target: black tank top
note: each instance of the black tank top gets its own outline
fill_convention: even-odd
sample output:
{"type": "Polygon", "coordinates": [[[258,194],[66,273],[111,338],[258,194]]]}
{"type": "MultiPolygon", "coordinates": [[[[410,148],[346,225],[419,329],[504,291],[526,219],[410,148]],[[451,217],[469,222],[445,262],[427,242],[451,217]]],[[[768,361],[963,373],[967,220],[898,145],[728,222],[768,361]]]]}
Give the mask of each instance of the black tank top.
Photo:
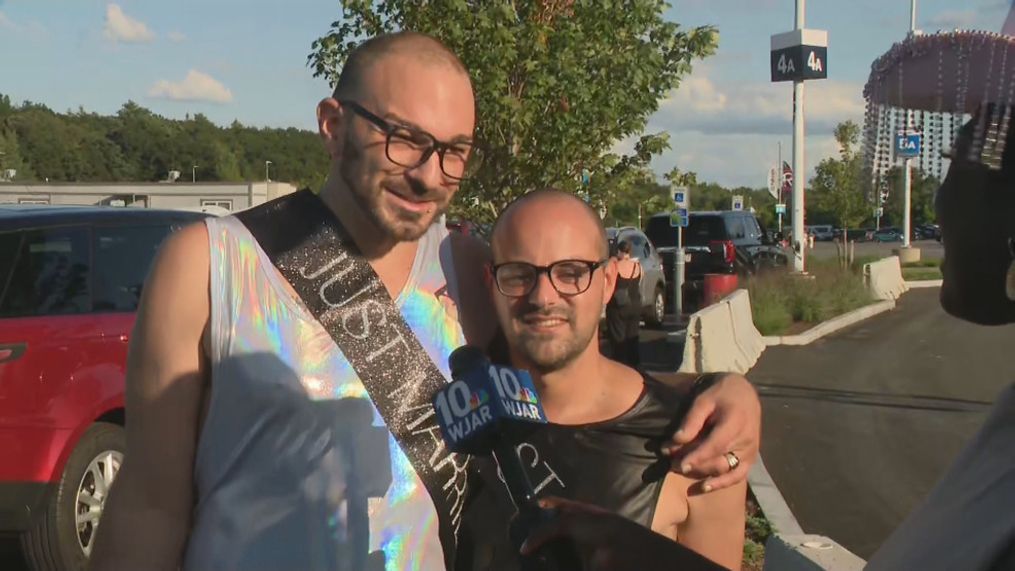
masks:
{"type": "MultiPolygon", "coordinates": [[[[531,481],[539,496],[557,496],[603,507],[647,527],[651,525],[664,479],[670,468],[670,461],[658,453],[659,445],[672,435],[685,411],[683,395],[675,389],[645,375],[642,396],[627,412],[613,420],[582,426],[545,425],[519,446],[520,456],[527,469],[531,481]]],[[[477,458],[470,465],[475,466],[473,493],[468,500],[461,527],[457,571],[489,570],[502,571],[518,569],[517,547],[508,540],[509,517],[516,511],[491,459],[477,458]]]]}

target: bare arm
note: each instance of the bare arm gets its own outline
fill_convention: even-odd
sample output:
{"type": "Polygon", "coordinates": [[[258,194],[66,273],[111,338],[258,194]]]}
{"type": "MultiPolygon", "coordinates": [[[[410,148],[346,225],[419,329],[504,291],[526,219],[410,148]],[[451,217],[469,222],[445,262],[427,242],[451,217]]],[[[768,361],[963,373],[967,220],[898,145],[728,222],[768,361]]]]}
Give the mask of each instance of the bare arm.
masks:
{"type": "Polygon", "coordinates": [[[739,571],[742,564],[745,522],[746,482],[741,482],[730,487],[707,494],[690,495],[686,500],[689,508],[687,519],[678,527],[678,541],[684,546],[733,571],[739,571]]]}
{"type": "Polygon", "coordinates": [[[202,342],[209,317],[209,261],[207,232],[203,223],[184,228],[170,236],[160,250],[144,288],[129,349],[126,380],[127,454],[106,506],[91,563],[91,570],[174,570],[179,567],[189,531],[193,498],[193,467],[200,411],[207,373],[202,342]]]}

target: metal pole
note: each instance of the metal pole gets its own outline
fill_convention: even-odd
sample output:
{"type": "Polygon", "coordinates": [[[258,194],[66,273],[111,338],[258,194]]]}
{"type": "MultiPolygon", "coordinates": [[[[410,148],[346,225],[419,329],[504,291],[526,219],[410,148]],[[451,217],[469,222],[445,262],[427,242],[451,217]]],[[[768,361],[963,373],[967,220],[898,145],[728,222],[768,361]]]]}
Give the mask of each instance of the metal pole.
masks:
{"type": "Polygon", "coordinates": [[[192,165],[192,183],[195,183],[196,181],[196,168],[199,166],[197,165],[192,165]]]}
{"type": "MultiPolygon", "coordinates": [[[[805,272],[805,252],[806,248],[804,230],[805,211],[804,196],[804,179],[805,175],[804,158],[805,131],[804,118],[805,89],[803,80],[795,80],[794,85],[794,111],[793,166],[794,175],[793,186],[793,214],[792,212],[794,256],[794,272],[799,273],[805,272]]],[[[796,30],[803,29],[805,24],[805,0],[796,0],[796,30]]]]}
{"type": "MultiPolygon", "coordinates": [[[[778,141],[778,148],[779,150],[777,168],[779,175],[778,192],[777,190],[778,197],[777,204],[783,204],[783,198],[782,193],[785,176],[783,166],[781,141],[778,141]]],[[[778,230],[781,234],[783,231],[783,214],[780,210],[778,214],[778,230]]]]}
{"type": "MultiPolygon", "coordinates": [[[[906,158],[903,166],[904,174],[903,187],[904,185],[903,240],[903,248],[911,248],[911,202],[912,180],[912,159],[906,158]]],[[[910,36],[916,32],[916,0],[911,0],[911,24],[909,32],[910,36]]],[[[904,130],[906,134],[909,134],[911,127],[912,115],[911,111],[907,109],[904,130]]]]}
{"type": "Polygon", "coordinates": [[[682,295],[682,291],[685,275],[685,254],[682,242],[683,227],[678,227],[678,241],[674,266],[675,270],[675,278],[674,282],[675,286],[675,312],[677,326],[682,322],[683,310],[682,295]]]}

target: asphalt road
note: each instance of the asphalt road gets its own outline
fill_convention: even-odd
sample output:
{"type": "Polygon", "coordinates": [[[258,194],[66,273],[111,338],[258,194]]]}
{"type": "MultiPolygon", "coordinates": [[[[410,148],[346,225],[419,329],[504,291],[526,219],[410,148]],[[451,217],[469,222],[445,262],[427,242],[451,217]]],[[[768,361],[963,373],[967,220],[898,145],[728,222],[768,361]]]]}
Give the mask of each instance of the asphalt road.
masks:
{"type": "MultiPolygon", "coordinates": [[[[887,257],[892,255],[892,250],[901,248],[901,242],[891,243],[860,242],[855,244],[855,258],[876,257],[887,257]]],[[[912,246],[920,249],[922,259],[931,259],[938,260],[943,258],[944,254],[943,246],[935,240],[915,241],[912,246]]],[[[816,242],[814,249],[808,250],[808,255],[821,259],[834,259],[837,254],[836,244],[832,242],[816,242]]]]}
{"type": "Polygon", "coordinates": [[[1015,327],[989,328],[971,325],[948,316],[938,307],[938,289],[912,291],[903,297],[897,309],[805,347],[772,347],[748,375],[759,388],[764,408],[762,453],[769,471],[805,531],[828,536],[867,559],[933,485],[984,420],[988,408],[1003,387],[1015,380],[1015,366],[1010,355],[1015,343],[1015,327]]]}

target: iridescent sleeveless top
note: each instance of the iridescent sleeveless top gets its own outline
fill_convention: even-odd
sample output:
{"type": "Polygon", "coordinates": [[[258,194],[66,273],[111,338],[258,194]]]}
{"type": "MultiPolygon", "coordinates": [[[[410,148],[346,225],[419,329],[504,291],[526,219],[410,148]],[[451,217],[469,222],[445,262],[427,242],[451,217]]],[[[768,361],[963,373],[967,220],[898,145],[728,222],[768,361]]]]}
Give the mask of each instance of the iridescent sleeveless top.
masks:
{"type": "MultiPolygon", "coordinates": [[[[346,397],[368,398],[364,385],[328,334],[294,295],[245,227],[234,216],[207,220],[211,258],[211,394],[209,408],[199,439],[194,466],[196,498],[193,527],[185,555],[184,570],[329,570],[338,568],[337,547],[343,525],[341,461],[328,442],[327,412],[329,404],[346,397]]],[[[370,551],[383,550],[388,571],[445,569],[436,511],[422,482],[389,431],[392,484],[383,497],[369,500],[370,551]]],[[[438,222],[422,237],[409,278],[395,303],[435,364],[449,380],[448,355],[464,341],[453,299],[458,299],[447,230],[438,222]]],[[[385,426],[375,407],[374,426],[385,426]]]]}

